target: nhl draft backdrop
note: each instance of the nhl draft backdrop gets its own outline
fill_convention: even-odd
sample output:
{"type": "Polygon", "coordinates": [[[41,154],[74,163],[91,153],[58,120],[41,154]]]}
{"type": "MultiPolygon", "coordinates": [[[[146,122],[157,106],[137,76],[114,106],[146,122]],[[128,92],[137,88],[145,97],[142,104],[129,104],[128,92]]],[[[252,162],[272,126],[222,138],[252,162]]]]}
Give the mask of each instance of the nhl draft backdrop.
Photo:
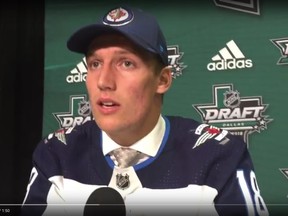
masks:
{"type": "MultiPolygon", "coordinates": [[[[141,8],[155,15],[158,19],[167,38],[169,53],[169,62],[173,72],[173,83],[172,87],[165,97],[163,113],[169,115],[179,115],[196,119],[229,130],[233,133],[243,137],[246,141],[254,162],[258,180],[263,195],[272,216],[284,212],[288,212],[288,146],[286,126],[288,121],[287,108],[288,104],[287,100],[288,90],[287,84],[288,76],[288,29],[286,24],[288,19],[288,2],[256,0],[209,0],[200,2],[181,3],[177,1],[158,3],[143,2],[127,1],[125,3],[141,8]]],[[[77,28],[85,24],[92,23],[102,14],[113,7],[118,6],[119,1],[53,1],[47,0],[45,8],[45,84],[43,130],[43,136],[62,127],[68,127],[83,123],[91,119],[91,112],[85,88],[86,66],[85,60],[82,55],[72,53],[66,49],[66,40],[77,28]]]]}

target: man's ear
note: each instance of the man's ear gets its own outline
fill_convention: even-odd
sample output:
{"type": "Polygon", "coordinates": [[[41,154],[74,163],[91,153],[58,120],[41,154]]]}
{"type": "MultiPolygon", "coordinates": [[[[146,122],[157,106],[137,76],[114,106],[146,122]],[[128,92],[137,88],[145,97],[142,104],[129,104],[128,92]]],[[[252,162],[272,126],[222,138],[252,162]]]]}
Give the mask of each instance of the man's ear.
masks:
{"type": "Polygon", "coordinates": [[[165,93],[169,89],[172,84],[172,72],[170,67],[168,66],[164,67],[161,71],[158,80],[159,78],[159,81],[157,89],[157,93],[161,94],[165,93]]]}

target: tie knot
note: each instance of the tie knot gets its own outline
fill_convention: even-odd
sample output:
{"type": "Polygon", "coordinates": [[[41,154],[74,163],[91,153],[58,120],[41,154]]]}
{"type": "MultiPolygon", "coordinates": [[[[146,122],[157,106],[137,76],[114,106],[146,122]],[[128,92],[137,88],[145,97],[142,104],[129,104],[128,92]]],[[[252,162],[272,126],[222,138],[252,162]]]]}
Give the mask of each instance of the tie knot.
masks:
{"type": "Polygon", "coordinates": [[[128,148],[121,148],[123,147],[116,149],[111,152],[111,153],[115,158],[118,163],[118,167],[122,168],[126,168],[127,167],[132,166],[138,162],[141,157],[142,154],[138,151],[134,149],[128,148]]]}

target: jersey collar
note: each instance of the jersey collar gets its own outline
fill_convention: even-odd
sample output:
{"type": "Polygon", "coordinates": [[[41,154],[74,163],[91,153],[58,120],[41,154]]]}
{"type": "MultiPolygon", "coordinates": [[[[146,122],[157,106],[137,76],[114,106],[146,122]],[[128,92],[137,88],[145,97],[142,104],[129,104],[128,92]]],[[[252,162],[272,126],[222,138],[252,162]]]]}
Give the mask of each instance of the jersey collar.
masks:
{"type": "MultiPolygon", "coordinates": [[[[156,156],[157,153],[159,149],[165,133],[165,121],[161,115],[160,115],[157,123],[150,133],[130,146],[130,148],[132,148],[152,157],[156,156]]],[[[122,147],[120,145],[115,142],[108,136],[106,132],[102,131],[102,150],[104,155],[106,155],[113,150],[117,148],[122,147]]]]}

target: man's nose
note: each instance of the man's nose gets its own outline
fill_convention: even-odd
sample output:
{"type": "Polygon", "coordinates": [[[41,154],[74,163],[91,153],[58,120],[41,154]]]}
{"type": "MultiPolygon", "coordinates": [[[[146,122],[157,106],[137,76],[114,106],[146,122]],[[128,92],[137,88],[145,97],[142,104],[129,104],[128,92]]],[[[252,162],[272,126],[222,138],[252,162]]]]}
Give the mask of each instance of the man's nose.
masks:
{"type": "Polygon", "coordinates": [[[114,90],[116,89],[115,78],[114,74],[113,69],[111,66],[107,65],[105,65],[99,73],[98,86],[99,89],[102,90],[114,90]]]}

